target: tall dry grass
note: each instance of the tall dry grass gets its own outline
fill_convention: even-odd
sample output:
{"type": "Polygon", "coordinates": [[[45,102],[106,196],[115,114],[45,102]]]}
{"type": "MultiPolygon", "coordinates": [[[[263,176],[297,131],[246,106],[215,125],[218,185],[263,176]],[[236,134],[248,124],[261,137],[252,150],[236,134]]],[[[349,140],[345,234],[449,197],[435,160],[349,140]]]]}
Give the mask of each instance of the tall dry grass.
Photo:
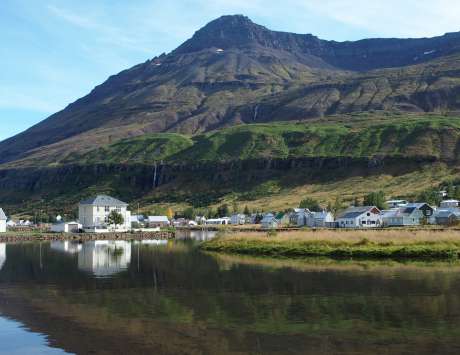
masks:
{"type": "Polygon", "coordinates": [[[285,232],[279,232],[274,236],[270,236],[265,232],[242,232],[234,233],[228,232],[223,235],[223,238],[237,240],[241,239],[264,242],[294,242],[313,243],[335,245],[350,245],[363,243],[367,244],[386,245],[434,244],[443,243],[460,245],[460,230],[451,230],[447,229],[445,230],[312,230],[285,232]]]}

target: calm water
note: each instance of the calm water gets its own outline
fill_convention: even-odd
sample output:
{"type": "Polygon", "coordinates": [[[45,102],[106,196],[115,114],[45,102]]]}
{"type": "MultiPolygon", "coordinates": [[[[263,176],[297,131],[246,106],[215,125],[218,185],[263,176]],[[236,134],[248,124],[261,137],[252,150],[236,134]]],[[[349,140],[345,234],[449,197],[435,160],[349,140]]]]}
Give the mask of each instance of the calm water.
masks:
{"type": "Polygon", "coordinates": [[[66,242],[0,245],[0,354],[281,354],[460,354],[460,264],[418,264],[370,263],[272,260],[203,254],[196,249],[195,242],[182,238],[175,242],[91,242],[82,244],[66,242]]]}

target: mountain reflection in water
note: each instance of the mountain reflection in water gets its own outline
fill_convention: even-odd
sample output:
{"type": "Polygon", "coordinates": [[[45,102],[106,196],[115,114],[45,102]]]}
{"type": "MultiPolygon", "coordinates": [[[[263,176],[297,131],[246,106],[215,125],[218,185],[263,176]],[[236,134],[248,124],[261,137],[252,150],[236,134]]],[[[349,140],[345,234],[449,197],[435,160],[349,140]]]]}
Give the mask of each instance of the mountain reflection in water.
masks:
{"type": "Polygon", "coordinates": [[[336,262],[328,260],[277,260],[201,253],[191,239],[180,241],[77,243],[31,243],[6,245],[3,267],[0,272],[0,314],[23,324],[26,332],[46,335],[47,346],[73,353],[134,354],[150,353],[167,354],[329,354],[333,353],[356,354],[460,354],[460,263],[396,263],[336,262]]]}

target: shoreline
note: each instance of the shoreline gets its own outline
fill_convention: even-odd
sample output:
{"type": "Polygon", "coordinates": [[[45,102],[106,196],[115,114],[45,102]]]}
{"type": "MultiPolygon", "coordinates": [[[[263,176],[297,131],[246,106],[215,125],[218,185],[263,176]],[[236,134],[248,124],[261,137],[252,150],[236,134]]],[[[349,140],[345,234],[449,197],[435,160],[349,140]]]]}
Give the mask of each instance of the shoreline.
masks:
{"type": "Polygon", "coordinates": [[[159,231],[161,232],[137,233],[103,233],[99,234],[83,233],[68,234],[58,233],[51,233],[35,234],[31,233],[17,234],[11,234],[5,233],[4,235],[0,235],[0,243],[30,242],[37,241],[75,241],[79,242],[107,240],[148,240],[152,239],[163,240],[175,239],[175,233],[170,231],[159,231]]]}
{"type": "Polygon", "coordinates": [[[320,232],[304,231],[296,233],[284,233],[274,236],[250,233],[225,234],[212,240],[203,242],[199,247],[202,251],[239,255],[297,259],[302,258],[323,257],[338,260],[354,259],[367,260],[387,259],[400,260],[454,260],[460,258],[460,230],[451,230],[442,232],[438,231],[434,233],[428,230],[420,231],[354,231],[342,232],[324,231],[320,232]]]}

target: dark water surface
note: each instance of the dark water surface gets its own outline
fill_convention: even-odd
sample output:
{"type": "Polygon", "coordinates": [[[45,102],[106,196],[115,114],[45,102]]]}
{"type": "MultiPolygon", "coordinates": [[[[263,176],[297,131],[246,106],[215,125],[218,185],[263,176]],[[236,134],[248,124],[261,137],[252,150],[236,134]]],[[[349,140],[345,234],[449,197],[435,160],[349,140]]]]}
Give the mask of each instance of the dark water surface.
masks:
{"type": "Polygon", "coordinates": [[[0,246],[0,354],[291,354],[460,354],[460,265],[455,263],[419,264],[336,262],[322,260],[296,261],[261,259],[205,254],[196,249],[196,242],[184,239],[173,242],[91,242],[82,244],[66,242],[11,244],[0,246]]]}

